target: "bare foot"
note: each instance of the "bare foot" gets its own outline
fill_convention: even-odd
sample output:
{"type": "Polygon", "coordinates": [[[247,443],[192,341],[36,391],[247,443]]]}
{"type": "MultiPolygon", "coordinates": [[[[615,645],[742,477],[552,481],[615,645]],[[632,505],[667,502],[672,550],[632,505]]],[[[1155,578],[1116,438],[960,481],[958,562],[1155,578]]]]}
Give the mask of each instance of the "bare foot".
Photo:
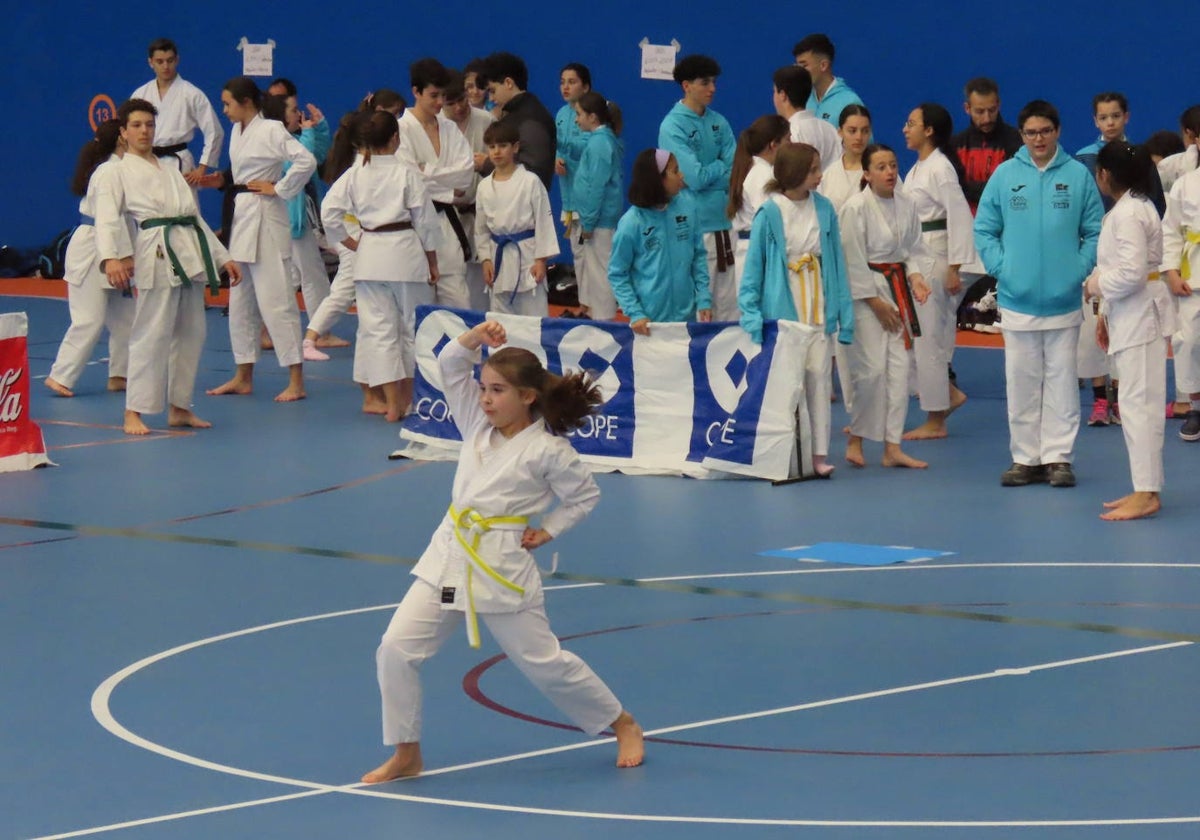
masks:
{"type": "Polygon", "coordinates": [[[123,392],[127,390],[127,378],[114,376],[115,377],[109,377],[107,383],[107,390],[111,392],[123,392]]]}
{"type": "Polygon", "coordinates": [[[201,429],[212,428],[212,423],[199,418],[191,409],[185,409],[174,406],[170,406],[168,414],[168,425],[172,427],[187,427],[201,429]]]}
{"type": "Polygon", "coordinates": [[[206,391],[206,395],[225,395],[229,394],[238,395],[248,395],[252,393],[253,389],[252,382],[242,379],[235,377],[222,385],[206,391]]]}
{"type": "Polygon", "coordinates": [[[847,426],[848,441],[845,458],[848,463],[857,468],[863,468],[866,464],[862,448],[862,438],[849,433],[847,426]]]}
{"type": "Polygon", "coordinates": [[[1127,503],[1131,499],[1134,494],[1130,494],[1126,496],[1116,500],[1103,503],[1103,507],[1107,509],[1112,509],[1117,508],[1127,503]]]}
{"type": "Polygon", "coordinates": [[[398,422],[404,417],[406,412],[397,407],[393,409],[389,408],[385,410],[385,418],[388,423],[398,422]]]}
{"type": "Polygon", "coordinates": [[[1183,402],[1177,401],[1172,404],[1172,418],[1182,418],[1191,410],[1191,406],[1190,402],[1183,402]]]}
{"type": "Polygon", "coordinates": [[[318,337],[315,341],[316,346],[322,348],[342,348],[350,346],[350,342],[342,338],[331,333],[318,337]]]}
{"type": "Polygon", "coordinates": [[[302,346],[302,359],[309,362],[322,361],[328,361],[330,356],[318,349],[316,343],[311,339],[304,339],[302,346]]]}
{"type": "Polygon", "coordinates": [[[139,413],[134,411],[126,410],[124,413],[124,433],[131,435],[141,436],[148,435],[151,431],[142,420],[139,413]]]}
{"type": "Polygon", "coordinates": [[[812,461],[813,468],[816,475],[823,478],[831,476],[835,469],[835,466],[828,463],[827,456],[821,455],[814,455],[812,461]]]}
{"type": "Polygon", "coordinates": [[[277,402],[288,402],[301,400],[306,397],[306,393],[302,385],[290,385],[273,398],[277,402]]]}
{"type": "Polygon", "coordinates": [[[1122,521],[1149,517],[1155,515],[1161,508],[1159,496],[1156,492],[1136,492],[1125,498],[1125,503],[1100,515],[1101,519],[1108,521],[1122,521]]]}
{"type": "Polygon", "coordinates": [[[386,403],[368,397],[363,400],[362,411],[365,413],[375,415],[387,415],[388,411],[386,403]]]}
{"type": "Polygon", "coordinates": [[[618,751],[616,766],[620,768],[629,768],[639,766],[644,762],[645,751],[643,730],[631,715],[623,710],[612,726],[617,741],[618,751]]]}
{"type": "Polygon", "coordinates": [[[949,408],[946,412],[946,417],[953,413],[964,404],[968,399],[967,395],[956,386],[951,383],[950,390],[950,404],[949,408]]]}
{"type": "Polygon", "coordinates": [[[947,438],[948,434],[944,417],[937,419],[931,416],[923,424],[903,434],[902,440],[926,440],[947,438]]]}
{"type": "Polygon", "coordinates": [[[361,781],[365,784],[375,784],[419,775],[423,768],[423,764],[419,742],[397,744],[395,753],[388,760],[374,770],[362,776],[361,781]]]}
{"type": "Polygon", "coordinates": [[[44,381],[45,386],[59,396],[69,398],[74,397],[74,392],[52,378],[47,377],[44,381]]]}
{"type": "Polygon", "coordinates": [[[893,467],[919,469],[924,469],[928,467],[927,462],[916,459],[901,450],[899,444],[891,444],[885,443],[885,450],[883,458],[881,462],[884,467],[893,467]]]}

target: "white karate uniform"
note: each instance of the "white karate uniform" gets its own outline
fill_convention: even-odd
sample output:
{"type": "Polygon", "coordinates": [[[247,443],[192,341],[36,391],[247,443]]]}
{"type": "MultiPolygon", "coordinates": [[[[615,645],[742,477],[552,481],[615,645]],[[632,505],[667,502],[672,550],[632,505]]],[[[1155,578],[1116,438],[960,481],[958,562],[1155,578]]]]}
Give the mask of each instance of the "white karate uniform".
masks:
{"type": "Polygon", "coordinates": [[[309,226],[300,237],[291,239],[291,266],[294,288],[301,291],[310,324],[313,316],[331,293],[331,285],[316,234],[309,226]]]}
{"type": "MultiPolygon", "coordinates": [[[[388,625],[377,651],[377,670],[382,698],[384,744],[419,741],[421,728],[420,667],[463,622],[469,585],[475,610],[517,668],[576,725],[593,736],[612,724],[621,713],[621,704],[599,677],[577,656],[561,649],[547,621],[539,571],[532,554],[520,546],[524,525],[500,524],[482,534],[478,551],[484,561],[523,592],[501,586],[477,570],[468,578],[470,560],[455,536],[455,524],[449,515],[445,516],[412,572],[417,578],[388,625]]],[[[539,420],[508,440],[492,428],[478,403],[478,387],[471,372],[480,355],[451,340],[439,357],[445,396],[464,440],[454,480],[452,502],[458,512],[474,511],[482,517],[542,515],[540,527],[557,537],[584,518],[599,500],[599,491],[590,473],[565,438],[551,434],[539,420]],[[545,514],[556,497],[560,505],[545,514]]],[[[475,535],[464,527],[468,541],[475,535]]]]}
{"type": "Polygon", "coordinates": [[[950,407],[949,367],[955,349],[958,307],[965,292],[965,282],[960,290],[952,294],[946,290],[945,281],[949,265],[969,265],[976,260],[973,236],[973,217],[953,165],[940,150],[935,149],[927,158],[914,164],[904,179],[904,194],[912,201],[921,222],[946,220],[946,230],[922,232],[923,251],[931,258],[931,273],[925,277],[932,292],[925,302],[915,304],[922,333],[913,343],[921,408],[926,411],[947,411],[950,407]]]}
{"type": "Polygon", "coordinates": [[[1200,392],[1200,243],[1189,242],[1189,234],[1195,239],[1200,233],[1200,169],[1196,169],[1178,179],[1168,195],[1166,214],[1162,221],[1163,255],[1161,270],[1181,270],[1185,254],[1190,268],[1189,284],[1193,292],[1192,296],[1177,298],[1179,322],[1178,330],[1172,339],[1177,392],[1188,395],[1200,392]]]}
{"type": "Polygon", "coordinates": [[[834,161],[825,166],[818,191],[832,202],[836,211],[840,211],[842,207],[851,197],[861,191],[863,172],[861,168],[850,170],[845,169],[840,154],[834,161]]]}
{"type": "Polygon", "coordinates": [[[139,229],[133,246],[134,284],[137,289],[136,309],[130,335],[126,410],[152,415],[164,411],[164,393],[170,405],[186,410],[191,407],[197,370],[205,336],[204,291],[207,279],[198,237],[204,235],[215,270],[232,259],[200,215],[192,189],[170,163],[147,160],[129,153],[114,166],[111,193],[96,196],[96,227],[98,250],[102,260],[130,256],[120,252],[128,239],[127,215],[136,223],[167,217],[194,216],[203,233],[183,227],[139,229]],[[175,273],[167,252],[167,235],[190,286],[175,273]]]}
{"type": "MultiPolygon", "coordinates": [[[[478,253],[474,246],[475,204],[478,185],[483,178],[477,170],[473,175],[470,185],[463,196],[455,199],[455,205],[464,229],[468,233],[472,254],[465,266],[465,280],[468,291],[470,309],[478,311],[486,311],[490,302],[488,288],[483,281],[482,268],[478,253]]],[[[488,111],[473,107],[470,112],[464,133],[472,153],[486,153],[486,145],[482,139],[487,128],[495,121],[495,117],[488,111]]]]}
{"type": "Polygon", "coordinates": [[[899,444],[902,438],[908,403],[908,375],[909,361],[902,332],[892,333],[885,331],[866,300],[877,296],[891,305],[893,299],[883,275],[870,269],[868,263],[904,263],[910,279],[915,272],[929,278],[931,265],[922,248],[920,225],[915,205],[898,189],[893,199],[881,199],[868,187],[848,200],[838,215],[855,318],[854,341],[847,354],[850,369],[840,371],[849,375],[854,393],[850,430],[853,435],[872,440],[899,444]]]}
{"type": "MultiPolygon", "coordinates": [[[[790,267],[807,254],[819,260],[822,254],[820,225],[812,199],[796,202],[779,193],[774,193],[768,198],[779,206],[782,216],[786,247],[789,286],[799,322],[821,329],[825,323],[823,297],[818,275],[809,270],[793,271],[790,267]]],[[[832,365],[831,337],[820,329],[808,345],[801,375],[814,456],[828,456],[831,427],[831,409],[830,400],[832,365]]]]}
{"type": "MultiPolygon", "coordinates": [[[[77,382],[103,330],[108,329],[109,377],[127,377],[129,355],[129,337],[135,309],[135,300],[110,285],[106,275],[100,268],[94,224],[82,223],[74,230],[66,251],[64,278],[67,284],[68,303],[71,322],[63,338],[49,377],[70,390],[77,382]]],[[[110,192],[109,179],[116,177],[114,166],[120,159],[114,155],[96,168],[89,180],[86,195],[80,200],[80,214],[95,219],[96,195],[110,192]]],[[[117,244],[117,251],[132,254],[132,235],[127,231],[124,241],[117,244]]]]}
{"type": "Polygon", "coordinates": [[[791,130],[791,139],[793,143],[805,143],[816,148],[820,156],[820,164],[823,170],[833,162],[840,161],[843,151],[843,145],[836,129],[826,121],[804,109],[795,113],[788,119],[791,130]]]}
{"type": "Polygon", "coordinates": [[[1162,223],[1152,202],[1142,196],[1126,192],[1105,216],[1098,243],[1097,265],[1092,273],[1102,298],[1101,314],[1108,322],[1109,348],[1115,377],[1121,382],[1121,417],[1135,491],[1159,492],[1163,484],[1162,453],[1165,421],[1163,407],[1166,396],[1166,340],[1175,330],[1175,307],[1169,290],[1159,274],[1163,253],[1162,223]]]}
{"type": "Polygon", "coordinates": [[[328,236],[339,242],[347,238],[345,216],[354,215],[362,229],[355,255],[353,269],[360,324],[356,349],[356,375],[372,387],[413,377],[415,369],[415,307],[421,303],[434,303],[426,252],[437,250],[442,235],[432,203],[418,172],[392,155],[372,155],[369,160],[346,171],[331,187],[322,204],[322,220],[328,236]],[[411,222],[412,230],[384,231],[374,230],[395,222],[411,222]]]}
{"type": "Polygon", "coordinates": [[[256,115],[247,126],[235,125],[230,140],[230,154],[234,184],[245,184],[254,179],[274,182],[276,196],[245,192],[236,195],[229,250],[235,260],[242,264],[242,281],[229,290],[229,327],[235,364],[257,363],[259,355],[261,327],[265,321],[281,368],[301,364],[301,330],[291,267],[291,236],[287,200],[300,193],[316,168],[315,157],[277,121],[256,115]],[[284,160],[292,162],[287,174],[281,173],[284,160]]]}
{"type": "Polygon", "coordinates": [[[742,276],[749,245],[749,235],[755,214],[763,202],[767,199],[766,186],[774,177],[772,164],[757,155],[752,158],[751,167],[743,180],[741,205],[731,221],[732,227],[730,233],[733,238],[735,252],[734,271],[736,289],[740,289],[742,276]]]}
{"type": "Polygon", "coordinates": [[[560,253],[548,195],[539,178],[518,163],[510,179],[497,181],[493,173],[480,182],[476,197],[475,245],[481,260],[497,266],[498,248],[492,237],[534,231],[534,236],[519,242],[506,245],[491,287],[491,308],[498,312],[544,317],[548,314],[546,282],[534,280],[531,271],[535,259],[550,259],[560,253]]]}
{"type": "MultiPolygon", "coordinates": [[[[420,172],[431,200],[441,204],[453,204],[456,190],[467,190],[474,181],[474,158],[467,139],[454,123],[440,114],[436,116],[438,126],[440,149],[436,150],[415,112],[409,109],[399,119],[400,146],[395,156],[420,172]]],[[[467,256],[446,212],[438,212],[441,238],[437,256],[440,276],[434,294],[439,305],[470,309],[470,296],[466,281],[467,256]]],[[[469,243],[471,230],[464,228],[469,243]]]]}
{"type": "MultiPolygon", "coordinates": [[[[220,160],[224,131],[210,102],[202,90],[177,75],[165,95],[160,97],[156,78],[133,91],[131,98],[143,99],[154,105],[158,112],[155,121],[155,146],[166,147],[191,142],[197,129],[204,135],[204,143],[198,162],[211,170],[217,169],[220,160]]],[[[162,158],[169,163],[177,163],[180,171],[186,174],[198,165],[189,149],[162,158]]]]}
{"type": "MultiPolygon", "coordinates": [[[[327,242],[333,244],[339,257],[338,269],[330,285],[329,295],[320,303],[315,312],[309,312],[309,328],[319,335],[327,334],[355,301],[353,269],[355,252],[342,245],[340,240],[335,240],[326,233],[327,242]]],[[[343,218],[343,229],[349,238],[358,239],[361,231],[356,219],[352,216],[343,218]]],[[[362,166],[363,154],[357,153],[351,167],[362,166]]]]}
{"type": "Polygon", "coordinates": [[[1166,157],[1159,161],[1157,168],[1161,183],[1165,192],[1169,193],[1175,182],[1184,176],[1200,167],[1200,149],[1196,144],[1192,144],[1183,151],[1166,157]]]}

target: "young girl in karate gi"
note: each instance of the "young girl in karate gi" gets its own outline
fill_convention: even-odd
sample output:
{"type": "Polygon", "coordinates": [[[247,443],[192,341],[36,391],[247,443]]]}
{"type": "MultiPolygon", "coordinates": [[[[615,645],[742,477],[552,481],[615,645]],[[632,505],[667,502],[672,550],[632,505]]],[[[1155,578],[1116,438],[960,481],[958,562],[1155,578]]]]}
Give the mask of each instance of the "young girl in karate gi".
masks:
{"type": "Polygon", "coordinates": [[[412,572],[416,579],[395,613],[377,650],[377,670],[382,698],[383,742],[396,750],[386,762],[361,778],[371,784],[419,774],[423,768],[420,746],[422,699],[420,668],[465,621],[470,645],[479,647],[478,621],[482,619],[517,668],[581,730],[593,736],[611,727],[616,736],[618,767],[641,765],[644,752],[642,730],[600,678],[578,657],[562,649],[548,624],[539,570],[531,553],[583,519],[599,500],[599,488],[563,434],[580,424],[602,400],[598,387],[581,372],[561,377],[548,373],[531,351],[508,347],[487,355],[477,384],[472,375],[482,347],[497,348],[507,341],[502,325],[488,320],[446,344],[438,358],[445,396],[463,439],[449,510],[412,572]],[[559,504],[536,525],[529,520],[544,513],[557,497],[559,504]]]}
{"type": "Polygon", "coordinates": [[[649,336],[651,322],[710,322],[712,318],[712,298],[709,284],[708,257],[693,198],[684,192],[685,182],[674,155],[662,149],[646,149],[637,155],[632,168],[629,195],[631,206],[620,219],[615,232],[608,276],[616,299],[635,333],[649,336]]]}
{"type": "MultiPolygon", "coordinates": [[[[109,335],[108,391],[121,391],[126,389],[129,336],[135,308],[134,297],[113,287],[100,267],[96,248],[95,209],[97,195],[111,191],[109,180],[113,175],[113,164],[124,152],[119,120],[113,119],[99,125],[94,138],[81,149],[71,190],[81,197],[79,207],[81,221],[72,235],[66,251],[64,276],[67,286],[69,311],[71,320],[45,385],[59,396],[74,397],[73,387],[82,373],[103,330],[107,328],[109,335]]],[[[125,243],[126,253],[132,253],[131,245],[125,243]]]]}
{"type": "Polygon", "coordinates": [[[575,211],[578,217],[578,231],[574,249],[577,285],[582,315],[599,320],[613,320],[618,308],[607,277],[614,232],[623,210],[624,193],[622,171],[623,144],[620,139],[620,112],[616,105],[594,91],[588,91],[580,96],[576,104],[576,121],[586,141],[576,170],[572,190],[575,211]]]}
{"type": "Polygon", "coordinates": [[[959,174],[961,167],[957,154],[950,146],[953,124],[949,113],[939,104],[925,103],[912,110],[903,130],[908,148],[918,153],[918,160],[904,178],[904,192],[916,208],[921,224],[923,250],[931,259],[932,272],[929,276],[930,297],[924,302],[916,304],[922,334],[913,341],[920,407],[927,412],[926,422],[904,434],[904,440],[938,439],[947,437],[947,418],[965,402],[967,397],[950,379],[949,371],[956,343],[958,306],[965,291],[959,269],[976,261],[972,214],[962,189],[959,174]]]}
{"type": "Polygon", "coordinates": [[[790,125],[786,119],[776,114],[760,116],[739,134],[731,170],[729,196],[726,213],[732,224],[731,235],[734,239],[734,273],[739,290],[751,234],[751,226],[757,211],[767,197],[765,187],[773,177],[773,166],[778,149],[790,142],[790,125]]]}
{"type": "Polygon", "coordinates": [[[409,409],[416,363],[414,350],[416,306],[434,303],[433,288],[438,278],[437,248],[441,241],[439,222],[419,172],[394,156],[400,142],[398,122],[392,114],[383,111],[372,114],[363,127],[363,142],[366,148],[361,165],[353,166],[332,185],[323,202],[322,219],[328,236],[355,254],[353,268],[360,323],[356,353],[357,374],[364,376],[367,387],[383,389],[388,422],[397,422],[409,409]],[[346,229],[345,217],[354,216],[361,232],[352,237],[346,229]]]}
{"type": "Polygon", "coordinates": [[[476,192],[475,247],[481,261],[484,282],[490,289],[492,310],[503,313],[542,317],[548,316],[547,259],[558,255],[559,248],[548,196],[539,178],[515,160],[520,147],[517,127],[510,122],[495,122],[486,129],[484,139],[495,170],[481,181],[476,192]]]}
{"type": "Polygon", "coordinates": [[[1158,271],[1163,259],[1163,225],[1150,198],[1154,166],[1147,151],[1119,139],[1107,143],[1098,153],[1096,179],[1101,192],[1115,202],[1105,217],[1098,242],[1097,265],[1084,284],[1085,299],[1101,299],[1096,339],[1111,358],[1113,378],[1121,381],[1122,429],[1129,456],[1134,493],[1105,504],[1104,520],[1123,520],[1149,517],[1159,510],[1163,477],[1162,454],[1165,420],[1162,408],[1166,395],[1166,344],[1175,329],[1176,315],[1170,289],[1158,271]]]}
{"type": "Polygon", "coordinates": [[[742,326],[759,345],[762,341],[763,320],[770,319],[798,321],[815,329],[804,361],[803,390],[812,443],[812,468],[818,477],[829,477],[835,468],[827,462],[831,423],[830,400],[832,335],[846,345],[854,339],[854,315],[846,275],[837,216],[830,201],[814,191],[821,183],[822,169],[817,149],[804,143],[782,146],[775,155],[772,180],[765,185],[767,198],[755,215],[738,299],[742,326]]]}
{"type": "Polygon", "coordinates": [[[921,229],[915,206],[897,190],[898,166],[894,152],[886,146],[876,143],[863,150],[864,188],[843,206],[839,219],[854,313],[854,339],[849,352],[849,372],[854,394],[845,459],[855,467],[865,466],[862,444],[864,438],[884,442],[883,466],[924,468],[928,465],[902,451],[901,442],[908,401],[908,354],[906,348],[916,316],[909,308],[911,301],[922,302],[930,295],[923,276],[928,269],[921,247],[921,229]]]}
{"type": "Polygon", "coordinates": [[[145,100],[129,100],[117,109],[127,153],[114,165],[109,189],[96,197],[96,242],[101,265],[113,287],[123,290],[133,284],[138,293],[129,342],[129,365],[124,417],[125,434],[148,435],[143,415],[159,413],[169,404],[168,425],[201,428],[211,427],[191,410],[194,386],[205,336],[204,287],[217,285],[217,267],[225,268],[235,285],[241,278],[240,270],[199,213],[193,191],[178,169],[154,155],[155,107],[145,100]],[[128,219],[137,223],[137,236],[130,249],[128,219]]]}
{"type": "Polygon", "coordinates": [[[302,336],[291,273],[291,242],[287,200],[300,193],[316,168],[315,158],[277,121],[264,119],[260,113],[261,93],[252,78],[242,76],[226,82],[221,95],[225,113],[234,125],[230,140],[230,155],[235,205],[228,250],[243,267],[243,280],[230,288],[229,326],[236,371],[232,379],[207,393],[215,395],[252,393],[253,371],[260,352],[259,335],[264,322],[271,337],[280,367],[288,368],[289,383],[274,399],[281,403],[305,398],[302,368],[302,336]],[[292,164],[285,176],[281,169],[286,160],[292,164]]]}

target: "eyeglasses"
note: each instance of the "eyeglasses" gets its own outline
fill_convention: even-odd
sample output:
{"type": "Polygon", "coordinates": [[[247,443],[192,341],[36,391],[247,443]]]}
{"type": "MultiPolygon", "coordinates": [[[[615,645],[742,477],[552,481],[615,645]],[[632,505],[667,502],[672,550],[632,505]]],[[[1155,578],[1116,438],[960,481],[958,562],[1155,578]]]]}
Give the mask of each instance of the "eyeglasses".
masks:
{"type": "Polygon", "coordinates": [[[1022,130],[1021,133],[1024,138],[1031,140],[1052,137],[1059,129],[1052,127],[1034,130],[1022,130]]]}

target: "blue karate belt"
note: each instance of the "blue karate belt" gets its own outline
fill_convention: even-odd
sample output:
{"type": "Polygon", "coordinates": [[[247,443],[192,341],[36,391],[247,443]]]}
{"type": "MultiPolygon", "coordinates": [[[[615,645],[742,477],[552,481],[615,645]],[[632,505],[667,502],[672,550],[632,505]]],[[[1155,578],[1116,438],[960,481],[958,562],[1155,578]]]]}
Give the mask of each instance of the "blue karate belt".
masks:
{"type": "MultiPolygon", "coordinates": [[[[535,236],[535,229],[530,229],[524,231],[508,234],[492,234],[491,239],[497,248],[496,252],[494,281],[499,279],[502,264],[502,260],[505,247],[511,245],[516,245],[535,236]]],[[[520,282],[520,273],[521,265],[519,261],[517,282],[510,297],[509,304],[513,304],[520,282]]],[[[520,261],[520,251],[518,246],[518,258],[520,261]]]]}
{"type": "Polygon", "coordinates": [[[210,290],[215,295],[221,286],[202,226],[195,216],[178,216],[176,217],[150,218],[142,221],[139,226],[144,230],[160,227],[164,227],[163,240],[173,269],[184,285],[190,287],[191,283],[183,269],[180,261],[170,242],[170,231],[176,227],[189,227],[196,233],[210,290]]]}

